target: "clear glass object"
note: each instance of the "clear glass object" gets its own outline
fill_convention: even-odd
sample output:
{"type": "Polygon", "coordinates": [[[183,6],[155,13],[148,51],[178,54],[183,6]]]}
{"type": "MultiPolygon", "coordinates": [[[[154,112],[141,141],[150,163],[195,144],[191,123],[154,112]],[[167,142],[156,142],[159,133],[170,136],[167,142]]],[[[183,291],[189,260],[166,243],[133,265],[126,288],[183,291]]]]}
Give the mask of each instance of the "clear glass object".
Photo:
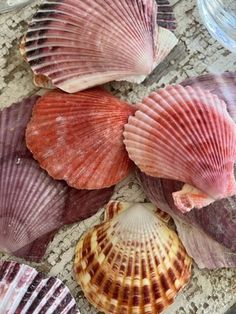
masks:
{"type": "Polygon", "coordinates": [[[236,0],[198,0],[199,12],[204,23],[211,35],[216,39],[224,46],[231,51],[236,53],[236,0]]]}
{"type": "Polygon", "coordinates": [[[18,9],[25,6],[26,5],[34,1],[35,0],[0,0],[0,13],[4,13],[18,9]]]}

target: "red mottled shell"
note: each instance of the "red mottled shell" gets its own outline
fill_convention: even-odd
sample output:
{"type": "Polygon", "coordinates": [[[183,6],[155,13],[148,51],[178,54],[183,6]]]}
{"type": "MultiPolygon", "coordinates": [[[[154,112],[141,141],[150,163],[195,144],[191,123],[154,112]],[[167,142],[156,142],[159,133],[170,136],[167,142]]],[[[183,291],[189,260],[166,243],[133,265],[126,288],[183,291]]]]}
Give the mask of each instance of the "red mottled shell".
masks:
{"type": "Polygon", "coordinates": [[[94,0],[45,0],[42,4],[29,25],[28,31],[21,46],[21,52],[32,68],[35,75],[35,83],[41,86],[47,87],[51,84],[67,92],[72,93],[114,80],[127,80],[133,82],[140,82],[164,59],[178,41],[172,32],[156,25],[156,18],[161,25],[170,29],[175,27],[173,12],[168,1],[160,1],[160,5],[153,0],[110,0],[106,1],[94,0]]]}
{"type": "Polygon", "coordinates": [[[77,246],[74,267],[76,279],[80,284],[87,299],[98,309],[107,314],[129,313],[133,314],[140,313],[147,314],[160,313],[172,303],[176,295],[188,282],[191,272],[191,261],[177,236],[155,213],[155,207],[148,204],[139,204],[110,202],[107,207],[106,221],[88,231],[79,242],[77,246]],[[114,215],[110,215],[113,211],[114,215]]]}
{"type": "Polygon", "coordinates": [[[123,128],[128,119],[128,116],[135,112],[135,108],[120,100],[103,90],[98,88],[77,93],[72,95],[57,91],[50,92],[43,96],[37,103],[34,109],[32,118],[27,127],[26,136],[27,146],[32,152],[35,158],[40,164],[53,178],[65,180],[70,185],[79,189],[98,189],[112,186],[127,176],[131,168],[132,163],[129,159],[123,143],[123,128]]]}
{"type": "Polygon", "coordinates": [[[236,191],[236,186],[234,176],[234,164],[236,157],[236,126],[226,110],[226,104],[215,95],[197,88],[185,87],[178,85],[168,87],[153,93],[141,103],[134,117],[130,117],[124,133],[126,147],[130,157],[142,171],[149,175],[157,177],[178,180],[187,183],[195,188],[194,194],[189,188],[174,193],[176,204],[181,211],[188,211],[195,206],[201,208],[214,200],[234,195],[236,191]]]}
{"type": "Polygon", "coordinates": [[[58,229],[65,224],[72,223],[87,218],[93,214],[109,200],[113,192],[113,187],[100,190],[82,191],[69,188],[63,181],[55,181],[42,170],[32,156],[25,143],[25,134],[26,126],[29,121],[32,112],[32,108],[38,97],[31,97],[9,107],[0,112],[0,249],[21,257],[36,261],[40,261],[44,255],[48,244],[58,229]]]}

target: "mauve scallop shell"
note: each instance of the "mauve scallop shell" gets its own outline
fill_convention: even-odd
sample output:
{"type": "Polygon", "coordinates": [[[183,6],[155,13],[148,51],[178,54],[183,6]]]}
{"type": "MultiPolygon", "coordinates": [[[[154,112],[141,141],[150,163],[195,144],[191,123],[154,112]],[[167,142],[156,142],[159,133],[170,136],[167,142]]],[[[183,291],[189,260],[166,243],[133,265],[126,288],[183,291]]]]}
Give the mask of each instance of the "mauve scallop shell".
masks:
{"type": "Polygon", "coordinates": [[[112,201],[108,204],[105,222],[88,231],[79,242],[77,246],[74,266],[76,278],[82,288],[87,299],[97,308],[107,314],[129,313],[134,314],[139,313],[152,314],[161,312],[172,303],[178,291],[186,285],[190,277],[191,271],[191,261],[175,232],[169,229],[165,223],[155,213],[155,207],[150,204],[130,204],[112,201]]]}
{"type": "Polygon", "coordinates": [[[27,147],[32,151],[35,158],[40,164],[53,178],[65,180],[70,186],[81,189],[98,189],[112,186],[127,176],[132,166],[132,164],[124,147],[122,134],[124,125],[128,120],[128,116],[135,112],[135,108],[120,100],[102,89],[96,88],[72,94],[68,94],[58,91],[53,91],[46,94],[39,100],[34,108],[32,118],[27,127],[26,136],[27,147]]]}
{"type": "Polygon", "coordinates": [[[187,183],[182,190],[172,194],[176,205],[182,212],[190,211],[193,207],[202,208],[215,200],[235,195],[236,187],[233,168],[236,157],[236,126],[227,111],[225,102],[213,94],[198,88],[184,87],[177,85],[167,87],[151,94],[139,105],[134,117],[130,117],[124,132],[125,144],[130,157],[142,171],[149,175],[156,177],[177,180],[187,183]]]}
{"type": "Polygon", "coordinates": [[[201,229],[191,224],[185,223],[179,219],[175,218],[174,219],[177,228],[178,234],[187,252],[192,257],[199,268],[216,269],[227,267],[236,267],[236,254],[210,237],[201,229]]]}
{"type": "Polygon", "coordinates": [[[25,143],[25,131],[32,112],[32,107],[38,98],[32,97],[24,100],[7,108],[0,112],[0,249],[31,260],[38,261],[42,258],[46,250],[48,244],[57,230],[63,225],[87,218],[93,214],[109,200],[113,192],[113,188],[92,191],[82,191],[69,188],[63,181],[56,181],[49,177],[46,172],[41,169],[28,150],[25,143]]]}
{"type": "Polygon", "coordinates": [[[69,290],[62,282],[62,281],[54,277],[47,278],[43,274],[38,272],[33,268],[27,265],[16,263],[18,262],[2,261],[0,263],[0,314],[19,314],[23,313],[36,314],[78,314],[80,313],[77,307],[76,303],[69,290]]]}
{"type": "Polygon", "coordinates": [[[24,57],[31,66],[36,78],[35,83],[47,87],[51,82],[54,86],[71,93],[108,82],[114,80],[127,80],[133,82],[140,82],[165,58],[178,41],[171,31],[156,25],[156,17],[162,25],[172,29],[175,27],[172,9],[167,1],[160,1],[159,10],[155,0],[110,0],[106,1],[96,0],[48,0],[43,2],[29,25],[29,29],[21,45],[21,51],[24,57]]]}

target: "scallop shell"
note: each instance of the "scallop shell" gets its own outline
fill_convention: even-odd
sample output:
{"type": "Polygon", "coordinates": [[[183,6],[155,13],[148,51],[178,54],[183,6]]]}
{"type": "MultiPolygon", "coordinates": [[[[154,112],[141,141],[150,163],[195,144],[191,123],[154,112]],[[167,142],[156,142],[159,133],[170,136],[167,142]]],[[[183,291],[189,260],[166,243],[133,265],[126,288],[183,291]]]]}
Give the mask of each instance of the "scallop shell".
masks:
{"type": "Polygon", "coordinates": [[[157,26],[156,21],[157,12],[158,18],[163,25],[173,29],[173,15],[168,2],[161,5],[159,11],[155,0],[112,0],[107,1],[95,0],[56,0],[46,0],[41,6],[29,25],[28,31],[21,45],[21,52],[31,67],[36,77],[35,83],[45,87],[51,84],[67,92],[72,93],[114,80],[127,80],[131,82],[141,82],[168,54],[177,43],[177,39],[171,31],[157,26]]]}
{"type": "MultiPolygon", "coordinates": [[[[87,232],[79,242],[76,249],[75,265],[74,266],[76,278],[82,288],[87,299],[98,309],[108,314],[128,313],[132,314],[141,313],[150,314],[159,313],[172,303],[176,295],[187,283],[190,277],[191,269],[191,261],[174,231],[170,230],[167,226],[155,213],[155,207],[150,208],[150,204],[131,204],[128,209],[122,210],[110,220],[108,220],[87,232]]],[[[109,207],[114,205],[110,201],[107,211],[110,212],[109,207]]],[[[127,203],[123,206],[121,202],[121,209],[127,208],[127,203]]]]}
{"type": "Polygon", "coordinates": [[[128,116],[135,112],[135,108],[118,99],[102,89],[96,88],[71,95],[58,91],[52,91],[43,96],[37,103],[34,109],[32,118],[27,128],[26,136],[27,146],[32,152],[35,158],[40,164],[53,178],[65,180],[70,186],[81,189],[98,189],[112,186],[127,176],[131,168],[132,164],[124,147],[122,134],[124,125],[128,120],[128,116]]]}
{"type": "Polygon", "coordinates": [[[63,283],[62,281],[54,277],[46,278],[43,274],[38,272],[33,268],[26,265],[11,261],[0,261],[0,313],[14,314],[18,313],[49,314],[57,313],[58,314],[78,314],[80,313],[77,307],[76,303],[69,290],[63,283]]]}
{"type": "Polygon", "coordinates": [[[201,208],[216,200],[236,194],[236,185],[234,175],[234,163],[236,159],[236,126],[226,110],[226,104],[215,95],[198,88],[184,87],[178,85],[168,87],[153,93],[139,105],[134,117],[130,117],[124,133],[126,147],[130,157],[142,171],[151,176],[182,181],[187,184],[182,190],[173,193],[175,203],[181,212],[190,211],[193,207],[201,208]]]}
{"type": "Polygon", "coordinates": [[[188,79],[181,83],[181,85],[186,86],[192,86],[193,88],[198,87],[209,91],[216,95],[221,99],[225,101],[229,114],[236,123],[236,73],[232,72],[226,72],[221,74],[216,75],[212,74],[207,74],[191,78],[188,79]]]}
{"type": "Polygon", "coordinates": [[[25,142],[25,131],[32,112],[32,108],[37,99],[34,97],[26,99],[3,110],[0,114],[0,249],[31,260],[38,261],[42,258],[46,250],[48,244],[57,230],[63,225],[84,219],[92,215],[109,200],[113,192],[113,188],[92,191],[81,191],[70,188],[63,182],[55,181],[42,170],[27,149],[25,142]]]}

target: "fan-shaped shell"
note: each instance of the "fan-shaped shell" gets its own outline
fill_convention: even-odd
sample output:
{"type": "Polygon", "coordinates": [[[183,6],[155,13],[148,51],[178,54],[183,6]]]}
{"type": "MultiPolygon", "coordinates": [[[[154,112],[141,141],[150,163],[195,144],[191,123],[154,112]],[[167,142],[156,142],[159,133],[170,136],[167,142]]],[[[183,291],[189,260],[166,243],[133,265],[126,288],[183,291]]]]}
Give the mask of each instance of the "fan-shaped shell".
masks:
{"type": "Polygon", "coordinates": [[[168,86],[168,87],[153,93],[142,102],[134,117],[130,117],[124,133],[126,147],[130,157],[142,171],[149,175],[157,177],[177,180],[187,183],[182,190],[173,194],[177,207],[184,212],[196,207],[200,208],[217,199],[227,197],[235,194],[236,190],[234,175],[234,164],[236,157],[236,126],[227,111],[225,102],[209,92],[196,88],[178,86],[168,86]]]}
{"type": "MultiPolygon", "coordinates": [[[[140,82],[161,62],[176,44],[177,40],[173,33],[166,29],[156,26],[157,6],[155,0],[112,0],[107,1],[95,0],[62,0],[56,1],[48,0],[43,2],[30,24],[28,31],[22,42],[21,49],[22,53],[32,68],[36,76],[35,82],[41,85],[48,86],[50,81],[55,86],[67,92],[73,93],[78,91],[114,80],[127,80],[133,82],[140,82]]],[[[173,24],[173,16],[168,2],[161,5],[158,17],[163,25],[172,28],[173,24]]]]}
{"type": "Polygon", "coordinates": [[[0,263],[0,313],[3,314],[30,313],[37,314],[51,314],[55,313],[62,314],[78,314],[80,313],[76,305],[76,303],[69,290],[63,283],[62,281],[54,277],[46,278],[43,274],[38,272],[33,268],[27,265],[16,263],[18,262],[2,261],[0,263]]]}
{"type": "Polygon", "coordinates": [[[97,189],[111,186],[120,181],[128,175],[132,164],[124,147],[122,134],[124,125],[128,120],[128,116],[135,112],[135,108],[116,98],[107,92],[100,89],[92,89],[71,95],[58,91],[49,92],[38,101],[34,109],[32,118],[27,127],[26,138],[28,148],[31,150],[34,156],[39,162],[42,168],[46,169],[53,178],[66,180],[68,184],[76,188],[85,189],[97,189]]]}
{"type": "MultiPolygon", "coordinates": [[[[111,220],[107,220],[101,224],[88,231],[79,242],[76,249],[75,266],[74,264],[76,279],[80,284],[86,296],[91,303],[100,310],[108,314],[128,313],[133,314],[140,313],[151,314],[160,312],[173,302],[174,298],[179,290],[188,282],[190,276],[191,262],[176,234],[171,230],[167,226],[155,213],[155,207],[150,208],[150,204],[130,204],[129,208],[125,210],[127,204],[120,206],[121,210],[111,220]]],[[[110,202],[107,209],[110,213],[109,207],[114,205],[110,202]]]]}
{"type": "Polygon", "coordinates": [[[33,97],[26,99],[3,110],[0,114],[0,249],[28,259],[39,260],[43,257],[49,241],[50,241],[55,233],[62,225],[74,222],[88,217],[93,214],[109,200],[113,192],[113,188],[92,191],[81,191],[70,188],[63,182],[55,181],[42,170],[27,149],[25,142],[25,131],[32,112],[32,108],[37,98],[33,97]]]}

